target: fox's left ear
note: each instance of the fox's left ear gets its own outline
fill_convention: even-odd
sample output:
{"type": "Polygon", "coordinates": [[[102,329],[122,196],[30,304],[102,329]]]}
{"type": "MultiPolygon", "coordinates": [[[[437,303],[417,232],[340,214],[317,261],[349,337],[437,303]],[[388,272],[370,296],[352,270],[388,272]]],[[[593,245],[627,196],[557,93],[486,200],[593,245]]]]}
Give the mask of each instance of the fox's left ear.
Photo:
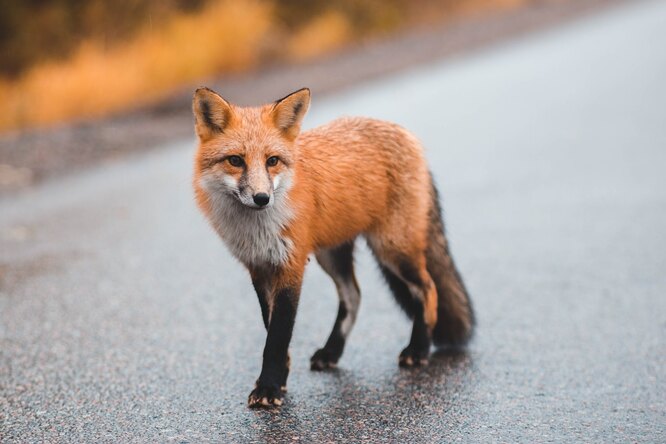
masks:
{"type": "Polygon", "coordinates": [[[279,100],[274,103],[271,112],[273,120],[277,128],[281,130],[287,138],[292,140],[296,138],[300,131],[301,123],[309,107],[310,101],[310,90],[307,88],[303,88],[279,100]]]}

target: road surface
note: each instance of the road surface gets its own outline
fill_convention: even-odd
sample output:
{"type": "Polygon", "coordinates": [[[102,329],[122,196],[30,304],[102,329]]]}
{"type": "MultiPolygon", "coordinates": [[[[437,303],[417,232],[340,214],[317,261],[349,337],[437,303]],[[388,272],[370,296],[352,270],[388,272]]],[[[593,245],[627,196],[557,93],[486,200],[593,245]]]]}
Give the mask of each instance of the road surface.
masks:
{"type": "Polygon", "coordinates": [[[332,283],[313,263],[308,269],[292,344],[292,372],[285,406],[274,412],[248,410],[244,402],[259,372],[264,334],[259,308],[246,272],[233,260],[194,207],[190,185],[193,138],[163,149],[44,185],[0,203],[0,441],[147,442],[361,442],[666,442],[666,103],[666,1],[640,1],[536,36],[351,88],[321,101],[315,96],[307,123],[310,127],[342,114],[366,115],[398,121],[422,138],[442,193],[453,253],[476,305],[478,334],[466,353],[437,353],[428,368],[412,371],[398,369],[397,354],[408,341],[410,326],[390,297],[366,249],[361,247],[357,267],[363,297],[359,319],[337,371],[316,374],[308,370],[308,356],[324,342],[335,317],[337,301],[332,283]]]}

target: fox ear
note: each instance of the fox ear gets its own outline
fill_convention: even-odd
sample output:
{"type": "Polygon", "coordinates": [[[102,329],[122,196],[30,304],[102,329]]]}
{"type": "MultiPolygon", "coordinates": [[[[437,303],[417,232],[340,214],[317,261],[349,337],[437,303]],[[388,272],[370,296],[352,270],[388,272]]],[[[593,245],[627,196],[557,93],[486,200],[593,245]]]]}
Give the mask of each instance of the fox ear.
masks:
{"type": "Polygon", "coordinates": [[[210,89],[203,87],[196,90],[193,99],[193,111],[195,118],[195,129],[201,141],[208,140],[216,134],[222,133],[228,126],[232,118],[233,113],[231,105],[219,95],[210,89]]]}
{"type": "Polygon", "coordinates": [[[277,128],[281,130],[287,138],[294,140],[296,138],[300,130],[301,123],[309,107],[310,101],[310,90],[307,88],[303,88],[275,102],[271,111],[274,122],[277,128]]]}

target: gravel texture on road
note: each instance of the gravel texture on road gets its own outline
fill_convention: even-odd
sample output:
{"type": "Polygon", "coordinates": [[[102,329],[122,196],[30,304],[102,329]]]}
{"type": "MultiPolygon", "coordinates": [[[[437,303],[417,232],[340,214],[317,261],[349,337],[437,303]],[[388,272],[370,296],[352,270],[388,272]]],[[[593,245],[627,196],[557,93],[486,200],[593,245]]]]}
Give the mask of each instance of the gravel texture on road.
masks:
{"type": "Polygon", "coordinates": [[[79,173],[0,200],[0,442],[31,442],[666,442],[666,127],[664,123],[666,96],[666,1],[636,2],[523,40],[360,85],[320,100],[315,95],[306,126],[314,126],[343,114],[366,115],[400,122],[422,138],[442,195],[452,250],[472,296],[478,317],[477,335],[466,352],[435,354],[427,368],[406,371],[397,367],[397,355],[408,341],[410,325],[393,302],[365,246],[358,249],[357,268],[363,298],[359,318],[337,370],[323,373],[309,371],[309,354],[323,344],[336,315],[337,300],[332,283],[313,261],[308,268],[291,350],[292,368],[285,405],[277,411],[249,411],[245,402],[259,372],[264,335],[259,306],[244,268],[234,261],[194,207],[190,183],[194,138],[124,161],[79,173]]]}

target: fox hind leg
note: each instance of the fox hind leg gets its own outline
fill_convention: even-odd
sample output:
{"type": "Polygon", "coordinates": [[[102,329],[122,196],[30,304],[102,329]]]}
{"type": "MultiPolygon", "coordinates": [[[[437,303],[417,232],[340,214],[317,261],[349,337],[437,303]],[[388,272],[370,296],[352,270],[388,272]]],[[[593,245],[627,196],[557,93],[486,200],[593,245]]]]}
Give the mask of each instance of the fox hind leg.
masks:
{"type": "Polygon", "coordinates": [[[314,353],[310,361],[312,370],[321,370],[335,366],[342,354],[346,340],[355,322],[360,302],[360,293],[353,269],[353,256],[354,242],[353,240],[338,246],[317,252],[316,257],[318,262],[322,268],[334,281],[339,297],[339,304],[338,313],[333,328],[325,345],[314,353]]]}
{"type": "Polygon", "coordinates": [[[382,272],[395,298],[399,304],[413,321],[412,331],[409,344],[400,354],[399,359],[400,366],[405,367],[419,366],[427,364],[431,344],[432,332],[437,322],[437,294],[435,286],[426,268],[425,258],[422,253],[412,254],[385,251],[369,242],[370,247],[379,263],[382,272]]]}

